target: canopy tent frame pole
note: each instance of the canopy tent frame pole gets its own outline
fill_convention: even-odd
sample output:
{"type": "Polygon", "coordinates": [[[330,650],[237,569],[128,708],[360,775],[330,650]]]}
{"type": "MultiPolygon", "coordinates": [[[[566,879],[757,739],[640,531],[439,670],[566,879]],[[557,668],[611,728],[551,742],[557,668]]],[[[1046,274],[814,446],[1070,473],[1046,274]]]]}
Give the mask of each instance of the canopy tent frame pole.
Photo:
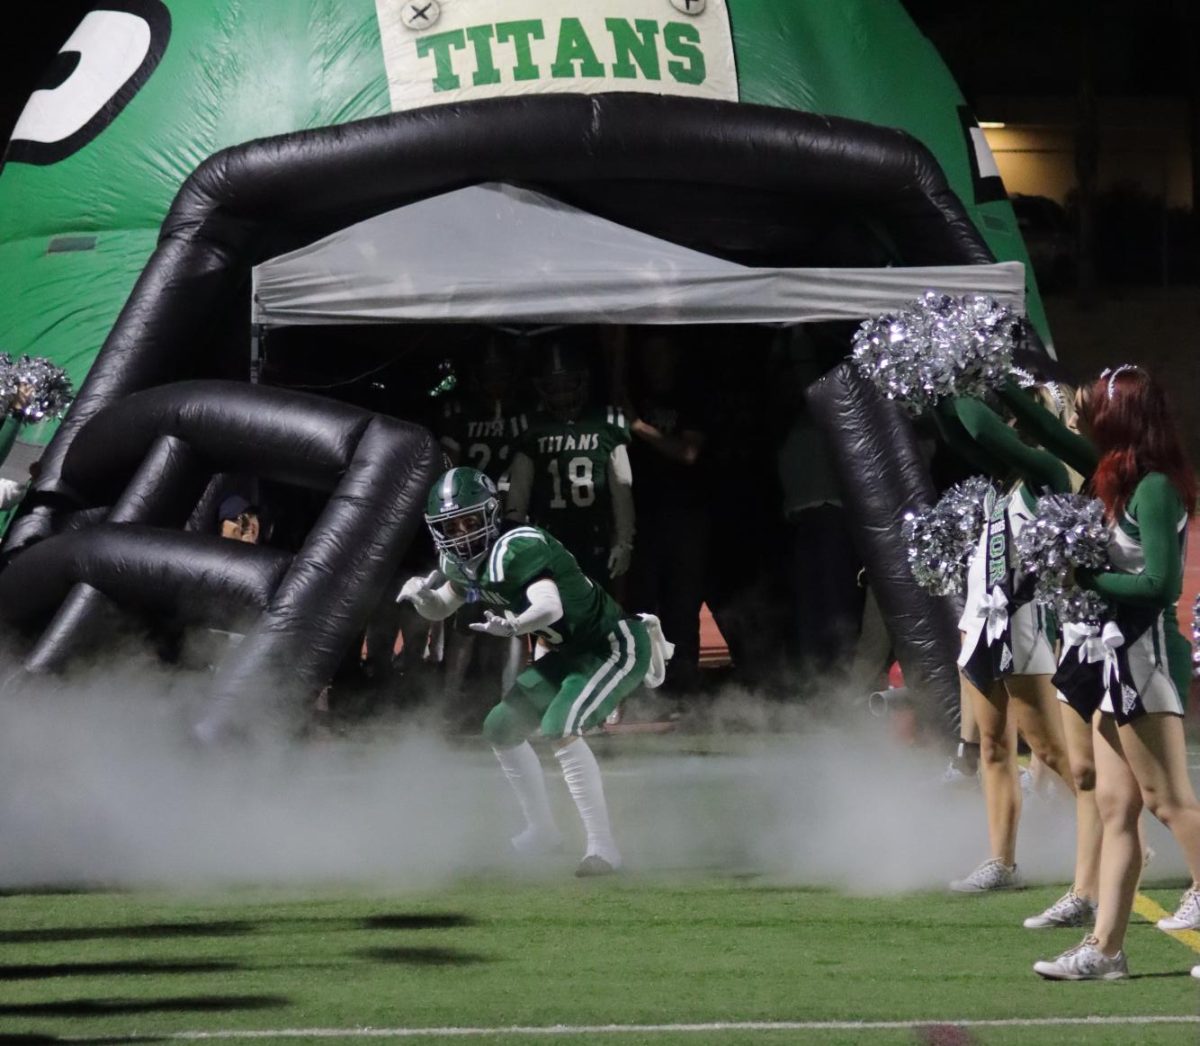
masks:
{"type": "Polygon", "coordinates": [[[249,370],[249,382],[256,385],[261,383],[262,372],[265,361],[265,342],[268,332],[262,324],[252,323],[251,328],[249,370]]]}

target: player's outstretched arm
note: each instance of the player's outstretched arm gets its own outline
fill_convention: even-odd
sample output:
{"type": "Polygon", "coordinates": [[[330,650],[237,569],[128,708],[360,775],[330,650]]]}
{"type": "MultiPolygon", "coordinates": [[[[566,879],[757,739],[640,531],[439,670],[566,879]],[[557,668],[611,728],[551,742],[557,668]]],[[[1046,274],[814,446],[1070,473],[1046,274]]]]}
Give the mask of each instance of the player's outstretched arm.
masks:
{"type": "Polygon", "coordinates": [[[524,593],[529,605],[519,616],[507,610],[502,616],[485,610],[485,621],[469,624],[472,630],[492,635],[504,637],[520,636],[544,630],[562,618],[564,613],[558,586],[552,579],[544,578],[531,583],[524,593]]]}
{"type": "Polygon", "coordinates": [[[464,597],[449,580],[437,588],[431,587],[431,579],[437,575],[428,577],[414,576],[405,583],[397,597],[397,602],[408,600],[421,616],[428,620],[439,621],[449,617],[466,601],[464,597]]]}

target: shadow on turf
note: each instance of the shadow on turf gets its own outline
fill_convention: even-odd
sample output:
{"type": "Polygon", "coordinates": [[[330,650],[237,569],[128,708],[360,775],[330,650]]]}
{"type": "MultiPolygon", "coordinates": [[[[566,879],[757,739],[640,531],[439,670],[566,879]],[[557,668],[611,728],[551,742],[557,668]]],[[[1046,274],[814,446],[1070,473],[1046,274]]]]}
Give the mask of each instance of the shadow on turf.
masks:
{"type": "Polygon", "coordinates": [[[128,1014],[163,1012],[217,1012],[255,1010],[284,1007],[291,1004],[291,1000],[281,996],[191,996],[160,999],[83,999],[54,1002],[14,1004],[0,1004],[0,1016],[19,1017],[66,1017],[89,1018],[128,1014]]]}
{"type": "Polygon", "coordinates": [[[76,976],[102,976],[128,974],[152,974],[161,975],[224,972],[246,968],[243,964],[230,961],[213,960],[186,962],[152,961],[125,961],[6,965],[0,963],[0,982],[76,976]]]}
{"type": "Polygon", "coordinates": [[[119,939],[169,938],[191,936],[229,936],[245,934],[255,929],[254,924],[246,922],[210,922],[206,923],[168,923],[126,926],[92,927],[71,927],[28,930],[12,930],[0,931],[0,943],[15,944],[25,943],[119,939]]]}
{"type": "Polygon", "coordinates": [[[381,963],[422,966],[459,966],[475,964],[489,961],[486,957],[476,954],[443,947],[404,947],[366,948],[352,953],[355,957],[381,963]]]}
{"type": "Polygon", "coordinates": [[[1186,969],[1169,971],[1155,973],[1139,974],[1130,974],[1128,980],[1137,980],[1163,978],[1189,978],[1191,975],[1190,970],[1186,969]]]}
{"type": "Polygon", "coordinates": [[[457,913],[408,914],[401,913],[369,917],[361,921],[360,925],[362,929],[408,930],[468,927],[477,925],[477,920],[464,914],[457,913]]]}
{"type": "MultiPolygon", "coordinates": [[[[12,944],[116,939],[146,939],[194,936],[235,936],[271,929],[272,922],[221,921],[204,923],[193,922],[101,927],[72,927],[0,931],[0,944],[12,944]]],[[[457,928],[477,925],[477,920],[464,914],[451,912],[420,914],[397,913],[374,916],[359,920],[347,920],[341,917],[292,919],[279,919],[279,926],[313,925],[321,927],[323,932],[338,924],[353,929],[378,930],[412,930],[457,928]]]]}

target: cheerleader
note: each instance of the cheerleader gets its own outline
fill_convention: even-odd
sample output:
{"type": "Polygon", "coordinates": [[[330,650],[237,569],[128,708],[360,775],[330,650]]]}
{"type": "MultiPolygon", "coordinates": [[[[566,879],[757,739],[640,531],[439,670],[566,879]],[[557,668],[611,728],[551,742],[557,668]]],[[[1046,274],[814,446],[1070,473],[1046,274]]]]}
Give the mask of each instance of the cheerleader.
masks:
{"type": "MultiPolygon", "coordinates": [[[[950,883],[956,892],[980,892],[1023,887],[1015,855],[1021,800],[1015,749],[1016,730],[1022,733],[1034,754],[1076,794],[1054,688],[1050,681],[1055,668],[1054,627],[1032,597],[1032,582],[1015,571],[1014,537],[1033,516],[1039,492],[1067,492],[1072,488],[1068,471],[1055,455],[1026,443],[986,405],[972,398],[957,398],[940,405],[936,418],[944,437],[970,461],[997,479],[1018,478],[1007,494],[988,496],[983,534],[969,565],[965,608],[958,624],[963,637],[959,662],[964,698],[971,706],[980,734],[980,773],[987,813],[991,856],[964,879],[950,883]]],[[[1078,925],[1090,921],[1096,888],[1094,847],[1081,849],[1073,891],[1045,913],[1027,920],[1027,926],[1078,925]]]]}
{"type": "Polygon", "coordinates": [[[1184,701],[1190,674],[1189,646],[1179,631],[1173,607],[1181,591],[1187,524],[1195,505],[1196,483],[1159,385],[1141,368],[1126,365],[1106,372],[1077,396],[1080,434],[1073,434],[1028,401],[1006,395],[1044,445],[1089,478],[1090,491],[1103,502],[1109,522],[1111,573],[1076,572],[1078,583],[1099,593],[1114,608],[1117,630],[1109,630],[1103,656],[1087,687],[1065,685],[1072,708],[1092,726],[1096,766],[1096,799],[1103,827],[1096,926],[1081,944],[1050,961],[1037,962],[1033,970],[1050,980],[1119,979],[1128,975],[1123,943],[1143,861],[1137,822],[1143,805],[1170,829],[1183,851],[1193,881],[1175,913],[1157,924],[1165,931],[1200,928],[1200,807],[1189,779],[1183,725],[1184,701]]]}

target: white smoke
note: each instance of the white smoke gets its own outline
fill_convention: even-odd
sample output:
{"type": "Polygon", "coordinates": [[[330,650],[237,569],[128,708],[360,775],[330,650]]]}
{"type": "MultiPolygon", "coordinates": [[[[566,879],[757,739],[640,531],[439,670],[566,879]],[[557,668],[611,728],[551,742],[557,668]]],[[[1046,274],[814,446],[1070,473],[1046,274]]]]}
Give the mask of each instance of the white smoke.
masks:
{"type": "MultiPolygon", "coordinates": [[[[193,745],[186,728],[199,683],[143,666],[135,673],[99,675],[0,701],[0,887],[58,884],[189,886],[226,883],[376,883],[427,887],[452,876],[486,873],[565,875],[582,853],[583,835],[552,757],[544,756],[548,787],[570,847],[565,855],[527,866],[508,854],[507,837],[519,828],[516,807],[490,752],[480,739],[450,743],[419,723],[366,723],[347,738],[211,750],[193,745]]],[[[827,885],[864,893],[943,887],[988,855],[982,797],[938,785],[943,756],[897,743],[884,725],[855,707],[837,720],[732,692],[715,704],[706,733],[595,737],[616,833],[631,873],[759,873],[784,883],[827,885]]],[[[1072,869],[1073,821],[1070,800],[1030,799],[1022,818],[1017,859],[1033,880],[1067,881],[1072,869]]],[[[1159,830],[1150,837],[1160,856],[1153,877],[1184,874],[1177,847],[1159,830]]]]}

